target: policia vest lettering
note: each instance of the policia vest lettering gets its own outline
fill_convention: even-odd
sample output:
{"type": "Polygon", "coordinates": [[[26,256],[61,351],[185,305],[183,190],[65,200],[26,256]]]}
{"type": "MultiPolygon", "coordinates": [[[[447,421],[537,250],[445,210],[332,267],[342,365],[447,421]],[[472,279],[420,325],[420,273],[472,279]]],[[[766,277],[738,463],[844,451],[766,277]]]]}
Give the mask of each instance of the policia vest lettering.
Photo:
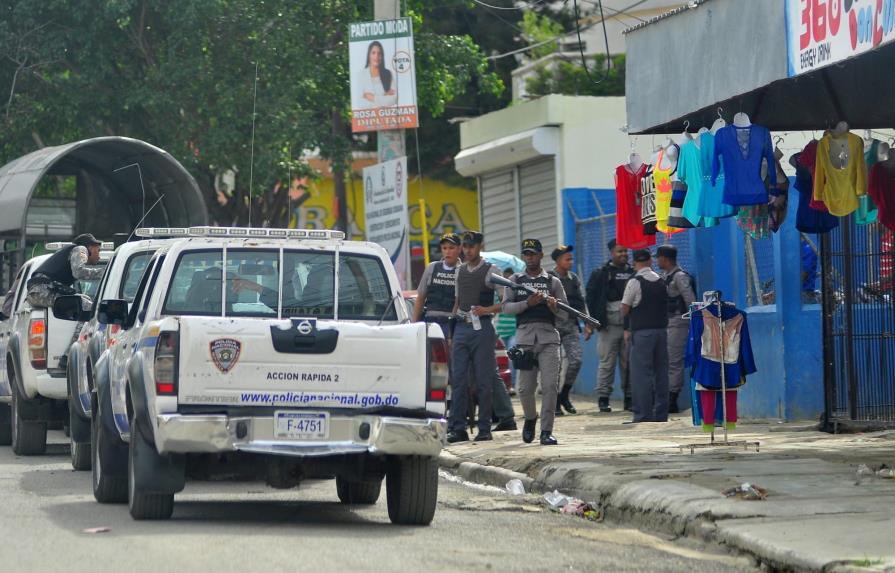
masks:
{"type": "MultiPolygon", "coordinates": [[[[516,316],[517,327],[525,324],[539,322],[555,325],[555,316],[546,303],[542,303],[533,307],[529,307],[524,311],[516,316]]],[[[552,280],[550,276],[531,277],[525,274],[515,276],[515,283],[523,285],[528,285],[533,287],[546,296],[550,296],[550,287],[552,280]]],[[[518,302],[526,300],[530,294],[523,291],[517,291],[514,301],[518,302]]]]}
{"type": "Polygon", "coordinates": [[[636,276],[631,280],[636,280],[640,283],[641,295],[641,301],[636,307],[632,308],[629,315],[631,331],[666,328],[668,324],[667,305],[668,294],[663,280],[651,281],[647,280],[641,276],[636,276]]]}
{"type": "Polygon", "coordinates": [[[35,270],[34,275],[43,274],[52,280],[67,286],[73,285],[75,281],[71,268],[70,257],[72,252],[76,245],[69,245],[56,252],[35,270]]]}
{"type": "Polygon", "coordinates": [[[485,284],[485,278],[491,271],[492,264],[486,263],[482,263],[480,267],[472,271],[468,270],[468,266],[464,264],[460,266],[456,276],[458,305],[460,311],[468,312],[472,306],[481,306],[485,307],[494,305],[494,290],[485,284]]]}
{"type": "Polygon", "coordinates": [[[455,300],[456,276],[457,268],[446,270],[442,262],[439,261],[434,263],[433,271],[426,289],[426,311],[452,312],[455,300]]]}

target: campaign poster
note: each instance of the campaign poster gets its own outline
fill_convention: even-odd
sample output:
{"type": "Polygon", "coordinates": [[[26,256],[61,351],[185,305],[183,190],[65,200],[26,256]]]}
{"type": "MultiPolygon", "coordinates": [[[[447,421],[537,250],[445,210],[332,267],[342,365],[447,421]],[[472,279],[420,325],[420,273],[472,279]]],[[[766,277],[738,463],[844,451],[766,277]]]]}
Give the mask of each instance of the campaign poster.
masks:
{"type": "Polygon", "coordinates": [[[788,75],[792,77],[830,65],[879,47],[895,38],[895,0],[786,0],[786,14],[788,65],[788,75]]]}
{"type": "Polygon", "coordinates": [[[407,189],[407,156],[368,167],[363,169],[365,221],[365,232],[367,241],[379,244],[388,252],[403,288],[407,288],[406,283],[409,266],[409,231],[407,189]]]}
{"type": "Polygon", "coordinates": [[[415,70],[412,25],[410,17],[399,19],[352,23],[349,27],[349,58],[352,117],[352,132],[362,132],[411,128],[418,127],[418,111],[416,97],[415,70]]]}

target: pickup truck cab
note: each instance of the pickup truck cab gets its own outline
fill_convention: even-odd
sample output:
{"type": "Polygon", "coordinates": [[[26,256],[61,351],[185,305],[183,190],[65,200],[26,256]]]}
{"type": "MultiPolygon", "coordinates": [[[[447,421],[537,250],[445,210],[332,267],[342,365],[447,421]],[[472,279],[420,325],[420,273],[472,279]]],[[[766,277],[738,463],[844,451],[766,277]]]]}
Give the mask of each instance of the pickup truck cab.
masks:
{"type": "MultiPolygon", "coordinates": [[[[82,319],[83,325],[79,334],[69,347],[66,374],[68,388],[69,432],[72,467],[76,470],[89,470],[91,463],[91,423],[93,382],[96,365],[102,352],[116,343],[121,330],[119,326],[100,324],[97,319],[97,304],[85,313],[81,313],[80,296],[58,297],[54,306],[54,317],[67,320],[82,319]]],[[[107,270],[96,290],[95,300],[110,299],[122,299],[132,304],[141,277],[154,253],[162,246],[170,243],[172,239],[162,237],[187,236],[187,228],[142,230],[144,235],[150,238],[125,243],[117,248],[108,263],[107,270]]]]}
{"type": "MultiPolygon", "coordinates": [[[[26,300],[28,279],[51,254],[45,254],[29,259],[18,272],[8,296],[13,297],[10,316],[0,323],[0,384],[0,444],[11,444],[17,455],[37,455],[45,453],[48,422],[62,421],[67,423],[66,406],[68,387],[66,382],[67,350],[75,334],[76,324],[55,318],[46,308],[33,308],[26,300]]],[[[95,292],[98,281],[78,281],[74,288],[85,295],[95,292]]],[[[103,243],[100,262],[104,267],[108,262],[112,243],[103,243]]],[[[64,247],[69,243],[48,243],[45,248],[52,251],[64,247]]]]}
{"type": "Polygon", "coordinates": [[[445,440],[445,398],[447,382],[447,346],[438,326],[410,322],[396,274],[386,251],[374,243],[345,241],[341,232],[299,230],[191,227],[190,238],[159,248],[144,273],[130,308],[124,299],[99,301],[97,321],[123,329],[116,344],[104,350],[96,369],[94,424],[94,493],[99,501],[120,501],[124,479],[130,513],[135,519],[163,519],[172,516],[174,495],[184,488],[186,479],[236,471],[279,488],[296,487],[302,480],[335,478],[338,497],[344,503],[374,504],[386,479],[388,515],[394,523],[428,524],[434,516],[438,486],[437,459],[445,440]]]}

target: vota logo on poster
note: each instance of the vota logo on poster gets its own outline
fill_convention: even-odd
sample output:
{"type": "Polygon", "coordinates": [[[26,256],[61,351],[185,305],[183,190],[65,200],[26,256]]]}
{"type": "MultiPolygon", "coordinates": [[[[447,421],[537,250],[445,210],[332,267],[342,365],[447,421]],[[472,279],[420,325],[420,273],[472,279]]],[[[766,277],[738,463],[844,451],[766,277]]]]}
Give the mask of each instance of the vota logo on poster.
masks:
{"type": "Polygon", "coordinates": [[[848,58],[877,47],[891,40],[895,34],[895,0],[786,0],[789,76],[799,75],[848,58]]]}

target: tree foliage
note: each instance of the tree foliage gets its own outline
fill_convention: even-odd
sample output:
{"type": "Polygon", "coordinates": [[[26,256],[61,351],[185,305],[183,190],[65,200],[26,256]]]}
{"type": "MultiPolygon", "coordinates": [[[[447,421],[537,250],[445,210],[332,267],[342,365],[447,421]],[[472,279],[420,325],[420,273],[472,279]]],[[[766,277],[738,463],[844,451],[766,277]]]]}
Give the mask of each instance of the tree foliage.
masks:
{"type": "MultiPolygon", "coordinates": [[[[250,189],[255,223],[286,224],[286,191],[278,184],[290,170],[296,174],[311,174],[302,154],[315,150],[338,166],[347,166],[354,141],[346,128],[334,128],[334,116],[349,126],[348,22],[372,19],[372,3],[349,0],[180,0],[171,3],[142,0],[9,0],[0,7],[0,128],[0,164],[39,147],[101,135],[124,135],[145,140],[171,152],[194,174],[206,198],[213,221],[223,224],[246,224],[250,189]],[[226,169],[237,172],[235,189],[222,194],[215,189],[215,178],[226,169]]],[[[481,49],[467,34],[443,33],[431,25],[432,2],[413,0],[406,5],[414,21],[417,57],[418,99],[427,116],[444,115],[448,105],[472,87],[493,98],[499,97],[504,85],[489,66],[481,49]]]]}
{"type": "Polygon", "coordinates": [[[536,70],[535,75],[526,81],[526,89],[531,98],[551,94],[594,96],[622,96],[625,92],[625,55],[612,55],[610,68],[606,69],[606,55],[600,54],[590,58],[588,63],[589,77],[582,64],[581,59],[573,56],[545,63],[536,70]]]}

